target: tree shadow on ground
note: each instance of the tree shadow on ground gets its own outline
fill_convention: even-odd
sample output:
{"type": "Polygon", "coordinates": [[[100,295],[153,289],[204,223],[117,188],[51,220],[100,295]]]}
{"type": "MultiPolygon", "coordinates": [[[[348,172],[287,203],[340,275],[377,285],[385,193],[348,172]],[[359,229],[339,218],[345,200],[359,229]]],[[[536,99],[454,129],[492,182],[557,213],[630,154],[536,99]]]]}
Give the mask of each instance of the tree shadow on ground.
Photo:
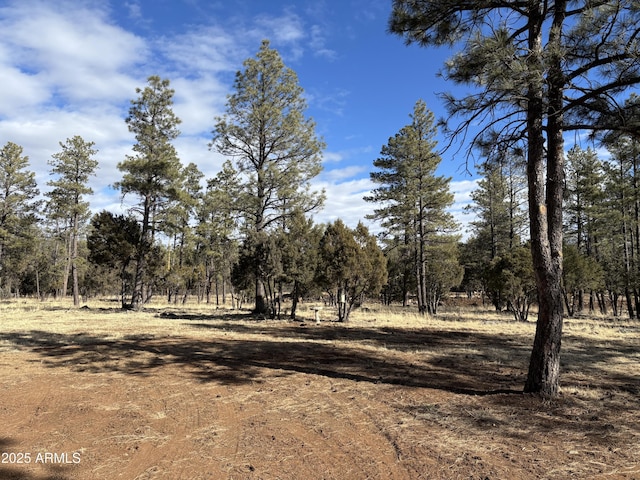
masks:
{"type": "Polygon", "coordinates": [[[574,369],[591,378],[591,386],[607,391],[625,393],[596,407],[568,397],[557,404],[542,406],[537,399],[521,394],[531,347],[522,335],[422,328],[366,327],[326,323],[319,325],[295,322],[247,321],[248,313],[234,313],[224,317],[207,315],[177,314],[161,318],[182,321],[190,327],[202,330],[202,334],[194,337],[150,334],[132,334],[120,338],[86,333],[62,334],[38,330],[0,334],[0,340],[41,355],[39,362],[50,368],[66,367],[75,371],[92,373],[113,372],[138,376],[151,376],[167,366],[176,366],[198,381],[234,385],[267,382],[272,378],[303,374],[381,385],[435,389],[458,395],[486,397],[483,407],[476,410],[447,408],[427,403],[397,406],[414,417],[438,419],[458,415],[475,431],[501,426],[513,437],[526,436],[530,430],[529,423],[535,421],[537,430],[551,434],[558,428],[582,432],[586,430],[606,441],[616,411],[629,411],[629,397],[639,397],[637,378],[630,373],[609,371],[608,365],[620,356],[637,354],[637,347],[630,342],[588,341],[568,335],[563,347],[564,371],[574,369]]]}
{"type": "Polygon", "coordinates": [[[190,325],[209,330],[214,338],[204,339],[171,336],[166,337],[143,334],[125,336],[119,339],[86,333],[62,334],[39,330],[0,334],[0,340],[31,350],[45,358],[42,362],[50,368],[63,366],[84,372],[118,372],[133,375],[149,375],[164,365],[184,366],[198,381],[231,384],[265,381],[269,376],[299,373],[365,382],[440,389],[455,393],[482,395],[497,393],[520,393],[515,387],[522,382],[522,373],[495,365],[512,357],[516,339],[503,336],[497,338],[453,331],[423,332],[417,330],[353,328],[344,328],[334,325],[310,328],[287,324],[276,325],[221,322],[215,325],[199,323],[190,325]],[[491,339],[491,353],[476,350],[477,345],[489,344],[491,339]],[[253,335],[250,339],[233,338],[237,334],[253,335]]]}
{"type": "MultiPolygon", "coordinates": [[[[482,395],[497,393],[519,393],[524,382],[530,346],[523,342],[522,336],[471,331],[389,327],[366,327],[327,323],[316,325],[312,323],[246,321],[252,318],[246,311],[212,315],[167,313],[158,316],[170,320],[187,321],[186,325],[208,332],[212,338],[166,337],[142,334],[115,339],[93,334],[57,334],[41,330],[0,334],[0,339],[33,350],[46,358],[46,364],[53,367],[62,365],[89,372],[111,371],[145,376],[165,364],[185,365],[200,381],[216,381],[230,384],[260,381],[272,371],[305,373],[368,382],[441,389],[455,393],[482,395]],[[234,334],[254,336],[250,339],[233,338],[234,334]]],[[[566,335],[563,347],[563,370],[579,370],[605,389],[622,389],[636,395],[640,394],[636,375],[609,371],[608,366],[612,359],[637,354],[637,345],[592,340],[586,345],[581,339],[566,335]]]]}

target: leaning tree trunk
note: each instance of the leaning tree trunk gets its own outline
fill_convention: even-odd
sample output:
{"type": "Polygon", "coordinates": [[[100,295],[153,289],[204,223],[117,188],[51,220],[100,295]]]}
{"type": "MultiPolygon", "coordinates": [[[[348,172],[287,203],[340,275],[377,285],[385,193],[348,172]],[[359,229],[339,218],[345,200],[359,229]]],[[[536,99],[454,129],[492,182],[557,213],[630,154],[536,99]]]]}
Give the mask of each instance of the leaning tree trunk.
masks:
{"type": "MultiPolygon", "coordinates": [[[[562,206],[564,171],[564,163],[562,117],[562,106],[563,82],[558,48],[554,58],[550,60],[551,64],[548,75],[549,92],[548,97],[549,106],[547,128],[548,151],[547,160],[546,190],[544,186],[544,139],[543,128],[544,106],[542,80],[542,59],[541,36],[542,14],[536,7],[531,7],[530,40],[532,54],[530,60],[534,67],[533,72],[540,72],[540,77],[532,79],[528,94],[527,130],[529,143],[527,172],[529,191],[529,204],[532,254],[537,286],[539,309],[536,331],[524,392],[538,393],[546,397],[555,397],[559,392],[560,354],[563,320],[562,272],[562,206]],[[537,10],[539,17],[535,19],[537,10]]],[[[549,36],[549,44],[559,43],[566,1],[557,1],[555,18],[549,36]]],[[[532,0],[531,5],[539,3],[532,0]]]]}

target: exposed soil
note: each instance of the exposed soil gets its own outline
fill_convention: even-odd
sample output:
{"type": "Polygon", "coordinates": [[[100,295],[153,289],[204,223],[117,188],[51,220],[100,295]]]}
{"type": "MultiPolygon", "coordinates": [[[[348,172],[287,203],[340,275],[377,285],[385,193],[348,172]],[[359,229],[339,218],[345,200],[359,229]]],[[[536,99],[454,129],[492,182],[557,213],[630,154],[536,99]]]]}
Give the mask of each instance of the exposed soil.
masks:
{"type": "Polygon", "coordinates": [[[0,452],[0,480],[140,479],[492,479],[577,478],[640,479],[640,349],[638,324],[612,325],[605,322],[567,321],[562,396],[550,402],[522,393],[534,324],[516,326],[511,322],[466,322],[462,319],[433,321],[418,327],[391,326],[365,320],[348,324],[255,320],[243,314],[194,313],[184,310],[158,310],[139,315],[95,309],[76,312],[40,309],[15,310],[11,317],[0,320],[0,452]],[[617,329],[618,334],[600,340],[593,329],[617,329]]]}

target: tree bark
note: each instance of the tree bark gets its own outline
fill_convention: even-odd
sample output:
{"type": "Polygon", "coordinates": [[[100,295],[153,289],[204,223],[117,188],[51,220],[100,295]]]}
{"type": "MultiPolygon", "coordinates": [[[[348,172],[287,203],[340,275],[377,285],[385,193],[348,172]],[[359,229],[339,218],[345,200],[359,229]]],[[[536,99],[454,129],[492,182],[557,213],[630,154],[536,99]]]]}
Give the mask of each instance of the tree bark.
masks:
{"type": "MultiPolygon", "coordinates": [[[[528,156],[527,172],[529,189],[529,204],[532,253],[538,294],[539,311],[534,342],[524,392],[540,394],[545,397],[554,397],[559,393],[560,353],[563,321],[562,272],[562,207],[564,172],[562,98],[564,81],[561,68],[559,47],[549,61],[548,87],[547,156],[546,190],[544,186],[544,140],[543,121],[544,115],[542,42],[541,42],[543,18],[540,2],[532,0],[530,4],[530,59],[532,76],[528,94],[529,105],[527,110],[528,156]]],[[[556,1],[555,17],[549,36],[550,48],[558,47],[567,1],[556,1]]]]}
{"type": "Polygon", "coordinates": [[[72,233],[70,233],[68,240],[65,240],[66,244],[65,248],[66,252],[66,261],[63,273],[63,278],[61,294],[61,298],[66,298],[68,293],[68,281],[70,273],[71,268],[72,254],[71,250],[72,248],[72,233]]]}
{"type": "Polygon", "coordinates": [[[141,309],[144,302],[144,278],[146,270],[146,265],[147,255],[149,248],[152,243],[152,235],[150,222],[151,216],[152,200],[150,196],[146,196],[144,203],[143,218],[141,228],[141,235],[137,246],[136,259],[136,265],[131,304],[131,308],[135,310],[141,309]]]}
{"type": "Polygon", "coordinates": [[[73,296],[73,302],[76,307],[80,305],[78,274],[77,264],[78,250],[79,223],[78,214],[76,213],[73,218],[72,227],[71,250],[70,260],[72,280],[73,296]]]}

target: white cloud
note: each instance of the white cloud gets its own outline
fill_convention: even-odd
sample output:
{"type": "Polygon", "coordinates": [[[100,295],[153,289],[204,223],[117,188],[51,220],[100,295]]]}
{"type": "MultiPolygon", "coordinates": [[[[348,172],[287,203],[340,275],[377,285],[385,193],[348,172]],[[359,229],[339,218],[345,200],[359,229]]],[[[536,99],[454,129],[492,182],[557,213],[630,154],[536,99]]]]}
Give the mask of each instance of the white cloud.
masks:
{"type": "Polygon", "coordinates": [[[327,223],[332,222],[339,218],[343,220],[345,224],[351,227],[355,227],[360,220],[369,226],[371,222],[365,221],[365,216],[373,211],[374,206],[370,203],[364,201],[363,197],[370,193],[373,186],[368,178],[361,178],[341,182],[319,181],[314,183],[314,187],[319,189],[324,188],[326,192],[327,198],[324,207],[322,211],[314,215],[314,220],[318,223],[327,223]]]}
{"type": "Polygon", "coordinates": [[[0,90],[0,118],[11,116],[14,112],[23,110],[47,101],[50,97],[51,93],[43,79],[36,75],[30,75],[23,72],[19,69],[6,64],[0,60],[0,78],[2,78],[2,87],[0,90]]]}
{"type": "Polygon", "coordinates": [[[205,175],[205,179],[212,178],[220,171],[225,158],[214,150],[209,150],[208,145],[209,139],[199,136],[189,136],[181,135],[174,143],[180,159],[183,165],[191,163],[196,164],[201,172],[205,175]]]}
{"type": "Polygon", "coordinates": [[[364,166],[360,165],[352,165],[342,168],[338,168],[325,171],[321,174],[321,178],[323,178],[330,182],[338,182],[343,180],[350,179],[359,175],[367,174],[368,168],[364,166]]]}
{"type": "Polygon", "coordinates": [[[60,102],[68,102],[118,98],[125,92],[130,91],[133,84],[126,71],[143,59],[147,53],[144,41],[132,34],[108,22],[104,11],[79,4],[27,1],[11,4],[0,12],[0,43],[12,52],[10,59],[14,68],[39,77],[49,85],[50,95],[61,97],[60,102]]]}
{"type": "Polygon", "coordinates": [[[454,205],[462,205],[467,204],[471,202],[471,194],[477,187],[477,178],[472,180],[466,180],[452,181],[450,184],[450,190],[454,195],[454,205]]]}
{"type": "Polygon", "coordinates": [[[124,6],[128,10],[128,14],[129,18],[134,19],[142,19],[142,10],[140,5],[137,1],[133,1],[131,2],[125,2],[124,6]]]}
{"type": "Polygon", "coordinates": [[[189,73],[198,72],[199,75],[223,72],[236,72],[240,67],[241,60],[248,54],[246,46],[236,40],[233,35],[220,26],[216,25],[196,27],[188,32],[177,36],[163,37],[157,40],[157,47],[170,62],[171,68],[180,72],[189,73]]]}
{"type": "MultiPolygon", "coordinates": [[[[59,142],[77,134],[96,144],[99,174],[89,182],[95,193],[90,202],[94,212],[105,208],[120,214],[135,198],[127,198],[122,205],[118,192],[107,188],[123,176],[116,166],[131,150],[134,140],[124,121],[136,87],[144,88],[148,74],[157,74],[170,79],[175,92],[174,111],[182,120],[180,136],[175,145],[183,164],[195,163],[207,178],[214,177],[225,159],[208,148],[215,117],[223,112],[227,94],[232,87],[233,73],[242,68],[243,59],[255,55],[262,39],[269,38],[286,59],[298,59],[306,52],[330,60],[335,53],[327,47],[327,36],[318,25],[306,26],[300,17],[290,10],[279,16],[259,16],[250,21],[234,19],[227,23],[196,27],[183,34],[145,39],[114,24],[100,1],[54,2],[23,0],[8,3],[0,9],[0,75],[4,82],[0,95],[0,143],[11,141],[24,146],[43,191],[49,178],[47,161],[60,149],[59,142]]],[[[341,167],[327,171],[314,182],[314,188],[326,189],[327,199],[324,209],[315,216],[317,222],[329,222],[341,217],[352,228],[376,207],[362,199],[373,187],[366,172],[369,167],[354,165],[361,156],[375,158],[373,147],[363,147],[323,153],[323,163],[341,167]]],[[[317,107],[339,115],[350,92],[334,88],[333,94],[315,94],[310,101],[317,107]]],[[[144,13],[136,0],[125,3],[130,18],[144,22],[144,13]]],[[[461,184],[456,197],[456,204],[465,202],[467,184],[461,184]]]]}
{"type": "Polygon", "coordinates": [[[323,163],[338,163],[343,161],[352,159],[357,158],[363,156],[368,156],[372,153],[373,149],[369,146],[361,146],[353,148],[340,150],[341,151],[325,151],[323,154],[323,163]]]}
{"type": "MultiPolygon", "coordinates": [[[[381,228],[377,222],[366,220],[366,216],[373,213],[377,205],[365,201],[364,197],[370,194],[375,186],[368,178],[353,178],[346,180],[352,169],[348,168],[332,170],[324,174],[322,180],[314,183],[314,187],[318,189],[324,188],[327,193],[327,200],[322,211],[317,213],[313,219],[318,223],[328,223],[340,218],[350,227],[355,227],[360,220],[374,233],[380,232],[381,228]]],[[[461,226],[457,233],[462,235],[463,240],[469,237],[468,225],[474,218],[474,213],[464,212],[464,207],[471,202],[470,193],[476,188],[477,180],[464,180],[460,181],[451,181],[450,190],[454,195],[454,203],[449,211],[461,226]]],[[[356,168],[352,171],[356,174],[356,168]]]]}
{"type": "Polygon", "coordinates": [[[321,26],[319,25],[313,25],[311,28],[311,36],[309,44],[312,50],[316,56],[323,57],[329,60],[334,60],[337,58],[337,54],[334,50],[330,49],[326,46],[326,36],[321,26]]]}
{"type": "Polygon", "coordinates": [[[278,17],[267,15],[260,15],[256,17],[255,22],[259,30],[261,30],[265,33],[277,43],[286,44],[293,44],[298,42],[305,37],[303,23],[300,17],[294,13],[288,11],[284,16],[278,17]]]}
{"type": "Polygon", "coordinates": [[[454,203],[449,210],[455,220],[460,226],[459,232],[462,236],[463,240],[466,240],[470,234],[469,227],[470,222],[476,218],[474,213],[465,211],[464,208],[472,202],[471,197],[471,192],[477,188],[477,179],[473,180],[468,180],[452,181],[450,184],[450,190],[454,195],[454,203]]]}
{"type": "Polygon", "coordinates": [[[222,114],[226,100],[227,89],[214,75],[207,75],[196,79],[176,78],[171,81],[171,87],[175,90],[174,101],[174,111],[182,122],[179,127],[182,133],[186,135],[203,135],[209,138],[214,126],[214,118],[222,114]]]}
{"type": "Polygon", "coordinates": [[[337,152],[324,152],[323,155],[323,162],[327,163],[338,162],[342,161],[344,157],[343,153],[337,152]]]}

